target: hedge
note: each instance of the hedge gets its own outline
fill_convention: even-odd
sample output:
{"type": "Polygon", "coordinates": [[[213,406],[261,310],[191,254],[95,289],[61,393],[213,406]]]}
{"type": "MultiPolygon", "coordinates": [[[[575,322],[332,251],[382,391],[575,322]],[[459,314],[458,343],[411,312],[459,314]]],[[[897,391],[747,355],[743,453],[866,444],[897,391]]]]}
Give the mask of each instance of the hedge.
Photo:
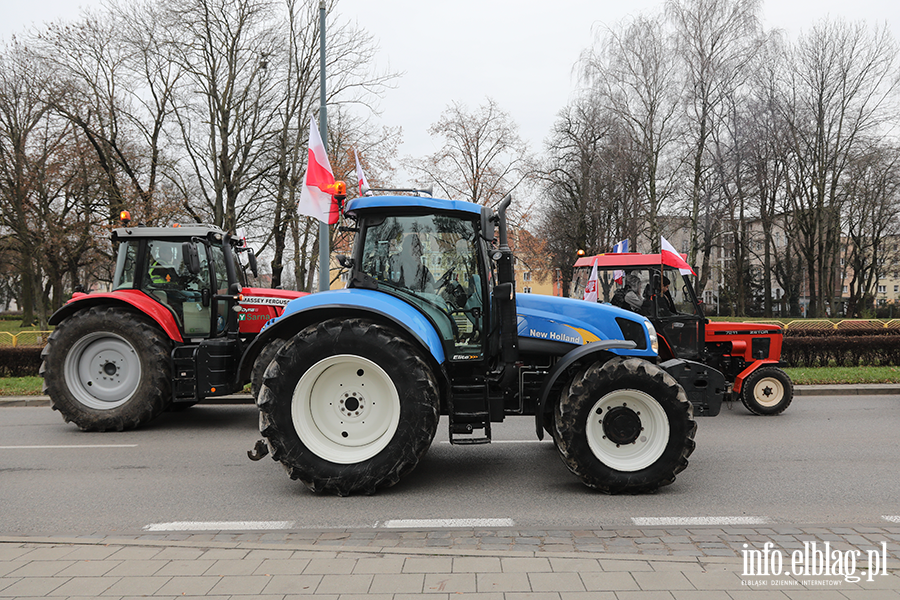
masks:
{"type": "Polygon", "coordinates": [[[0,377],[14,377],[37,376],[41,365],[41,356],[42,348],[38,346],[8,347],[0,346],[0,377]]]}
{"type": "Polygon", "coordinates": [[[783,330],[784,335],[781,360],[791,367],[862,366],[900,366],[900,328],[865,327],[864,328],[830,329],[795,329],[783,330]]]}

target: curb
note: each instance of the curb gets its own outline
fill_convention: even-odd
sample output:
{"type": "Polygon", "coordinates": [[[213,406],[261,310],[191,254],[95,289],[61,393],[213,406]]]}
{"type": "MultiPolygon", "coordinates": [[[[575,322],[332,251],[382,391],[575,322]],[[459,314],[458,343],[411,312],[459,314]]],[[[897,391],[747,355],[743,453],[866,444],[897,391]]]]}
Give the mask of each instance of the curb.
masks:
{"type": "MultiPolygon", "coordinates": [[[[794,386],[794,396],[849,396],[872,395],[900,395],[900,384],[847,384],[845,385],[802,385],[794,386]]],[[[45,407],[50,406],[49,397],[44,395],[36,395],[32,396],[10,396],[0,397],[0,407],[45,407]]],[[[248,394],[238,394],[236,395],[208,398],[197,404],[206,405],[253,404],[253,398],[248,394]]]]}

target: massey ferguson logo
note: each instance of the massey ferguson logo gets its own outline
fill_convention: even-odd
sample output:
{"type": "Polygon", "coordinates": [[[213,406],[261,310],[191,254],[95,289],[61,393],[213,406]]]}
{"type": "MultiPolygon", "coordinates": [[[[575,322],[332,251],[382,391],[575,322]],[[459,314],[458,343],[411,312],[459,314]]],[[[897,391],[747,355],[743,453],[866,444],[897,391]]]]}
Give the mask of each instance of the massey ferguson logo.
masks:
{"type": "Polygon", "coordinates": [[[253,304],[264,305],[285,306],[291,300],[286,298],[262,297],[244,297],[241,303],[243,305],[253,304]]]}

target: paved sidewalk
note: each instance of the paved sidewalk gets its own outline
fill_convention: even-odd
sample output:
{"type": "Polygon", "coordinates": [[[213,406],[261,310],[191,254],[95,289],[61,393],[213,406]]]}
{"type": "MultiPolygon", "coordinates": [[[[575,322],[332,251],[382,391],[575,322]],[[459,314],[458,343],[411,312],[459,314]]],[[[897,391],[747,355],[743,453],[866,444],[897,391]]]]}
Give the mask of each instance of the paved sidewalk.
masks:
{"type": "Polygon", "coordinates": [[[900,525],[893,527],[718,527],[527,531],[511,529],[405,530],[374,532],[367,530],[180,533],[73,537],[0,536],[0,598],[255,598],[277,600],[308,598],[402,600],[414,598],[500,600],[633,600],[900,599],[900,525]],[[774,556],[784,557],[776,576],[750,574],[744,552],[756,550],[761,561],[776,567],[774,556]],[[831,568],[840,574],[821,575],[822,563],[808,557],[816,553],[832,556],[831,568]],[[863,575],[876,557],[883,562],[876,576],[863,575]],[[837,557],[859,552],[860,559],[853,564],[837,557]],[[804,544],[813,551],[803,559],[804,544]]]}

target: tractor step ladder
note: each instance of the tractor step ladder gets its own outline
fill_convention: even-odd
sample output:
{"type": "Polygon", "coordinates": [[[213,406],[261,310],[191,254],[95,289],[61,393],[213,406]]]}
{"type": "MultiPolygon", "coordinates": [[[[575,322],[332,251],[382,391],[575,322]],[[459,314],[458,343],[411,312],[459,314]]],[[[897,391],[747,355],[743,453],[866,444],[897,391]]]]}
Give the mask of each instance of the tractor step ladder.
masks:
{"type": "Polygon", "coordinates": [[[181,346],[173,349],[172,356],[174,370],[173,385],[173,400],[176,402],[180,400],[185,401],[194,400],[198,399],[197,392],[197,379],[195,369],[196,361],[196,357],[199,346],[181,346]]]}
{"type": "Polygon", "coordinates": [[[448,409],[449,425],[449,440],[452,445],[463,445],[486,444],[491,442],[491,424],[488,393],[488,386],[484,383],[456,384],[452,387],[448,409]]]}

